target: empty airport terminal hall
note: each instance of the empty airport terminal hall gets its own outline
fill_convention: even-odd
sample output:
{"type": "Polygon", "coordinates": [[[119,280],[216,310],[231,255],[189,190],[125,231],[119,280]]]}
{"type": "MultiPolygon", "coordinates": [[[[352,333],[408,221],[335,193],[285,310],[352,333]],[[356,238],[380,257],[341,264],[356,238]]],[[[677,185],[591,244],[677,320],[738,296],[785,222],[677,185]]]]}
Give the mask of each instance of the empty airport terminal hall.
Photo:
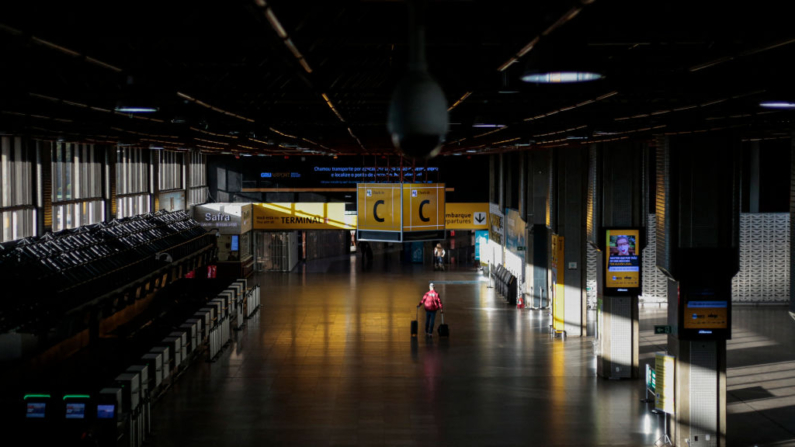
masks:
{"type": "Polygon", "coordinates": [[[18,1],[0,1],[0,446],[94,447],[431,446],[468,447],[795,447],[795,77],[795,35],[789,1],[757,2],[585,0],[408,0],[18,1]]]}

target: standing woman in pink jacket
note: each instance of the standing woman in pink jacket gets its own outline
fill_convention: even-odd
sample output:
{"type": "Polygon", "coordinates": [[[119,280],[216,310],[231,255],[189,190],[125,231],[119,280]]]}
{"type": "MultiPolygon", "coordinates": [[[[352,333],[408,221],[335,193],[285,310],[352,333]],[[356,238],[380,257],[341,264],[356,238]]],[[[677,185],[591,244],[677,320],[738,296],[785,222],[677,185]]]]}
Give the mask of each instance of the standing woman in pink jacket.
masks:
{"type": "Polygon", "coordinates": [[[426,312],[426,336],[432,337],[436,312],[439,309],[443,314],[443,306],[438,293],[434,289],[433,283],[429,283],[429,292],[426,292],[417,307],[424,305],[426,312]]]}

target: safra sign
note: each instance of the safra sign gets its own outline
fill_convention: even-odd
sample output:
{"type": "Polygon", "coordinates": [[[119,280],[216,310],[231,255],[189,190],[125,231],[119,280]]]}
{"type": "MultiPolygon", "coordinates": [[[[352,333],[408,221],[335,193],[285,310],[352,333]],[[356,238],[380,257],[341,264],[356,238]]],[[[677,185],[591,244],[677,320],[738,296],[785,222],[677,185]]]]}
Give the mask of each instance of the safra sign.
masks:
{"type": "Polygon", "coordinates": [[[204,221],[207,222],[211,222],[222,221],[227,222],[231,221],[231,216],[227,214],[221,213],[211,213],[207,212],[209,213],[205,213],[204,221]]]}
{"type": "Polygon", "coordinates": [[[251,204],[220,203],[213,203],[209,204],[199,205],[194,207],[194,219],[205,229],[209,231],[217,230],[221,234],[242,234],[248,231],[252,228],[252,208],[251,204]]]}

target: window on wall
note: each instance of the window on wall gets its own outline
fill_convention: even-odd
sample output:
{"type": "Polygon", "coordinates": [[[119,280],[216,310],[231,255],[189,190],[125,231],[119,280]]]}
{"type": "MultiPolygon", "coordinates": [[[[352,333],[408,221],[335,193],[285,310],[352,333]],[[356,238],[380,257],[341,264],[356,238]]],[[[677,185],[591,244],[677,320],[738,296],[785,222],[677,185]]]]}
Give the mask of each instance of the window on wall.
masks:
{"type": "Polygon", "coordinates": [[[159,167],[158,190],[165,191],[179,189],[184,189],[183,178],[183,165],[184,153],[161,150],[152,152],[152,157],[158,157],[159,167]]]}
{"type": "Polygon", "coordinates": [[[21,137],[2,136],[0,140],[0,223],[2,227],[0,233],[0,242],[24,238],[36,235],[34,200],[33,191],[33,176],[34,154],[24,145],[21,137]]]}
{"type": "Polygon", "coordinates": [[[62,143],[57,143],[52,155],[53,209],[53,231],[59,231],[104,221],[104,209],[102,197],[102,150],[92,144],[62,143]]]}
{"type": "Polygon", "coordinates": [[[188,154],[189,158],[188,168],[190,170],[188,190],[188,205],[190,206],[205,203],[208,193],[206,169],[206,156],[199,151],[192,151],[188,154]]]}
{"type": "Polygon", "coordinates": [[[146,152],[143,148],[119,147],[117,151],[116,179],[117,191],[117,218],[132,216],[150,212],[149,164],[146,152]]]}

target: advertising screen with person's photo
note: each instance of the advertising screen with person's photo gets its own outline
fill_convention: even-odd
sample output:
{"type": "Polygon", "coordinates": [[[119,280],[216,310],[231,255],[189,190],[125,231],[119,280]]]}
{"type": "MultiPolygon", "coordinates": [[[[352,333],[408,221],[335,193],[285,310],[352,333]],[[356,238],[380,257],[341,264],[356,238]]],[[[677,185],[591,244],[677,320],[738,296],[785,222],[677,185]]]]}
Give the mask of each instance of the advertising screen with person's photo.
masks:
{"type": "Polygon", "coordinates": [[[606,275],[605,287],[619,289],[634,289],[640,287],[640,272],[639,239],[639,230],[607,230],[606,240],[607,244],[606,256],[607,266],[605,271],[606,275]]]}

